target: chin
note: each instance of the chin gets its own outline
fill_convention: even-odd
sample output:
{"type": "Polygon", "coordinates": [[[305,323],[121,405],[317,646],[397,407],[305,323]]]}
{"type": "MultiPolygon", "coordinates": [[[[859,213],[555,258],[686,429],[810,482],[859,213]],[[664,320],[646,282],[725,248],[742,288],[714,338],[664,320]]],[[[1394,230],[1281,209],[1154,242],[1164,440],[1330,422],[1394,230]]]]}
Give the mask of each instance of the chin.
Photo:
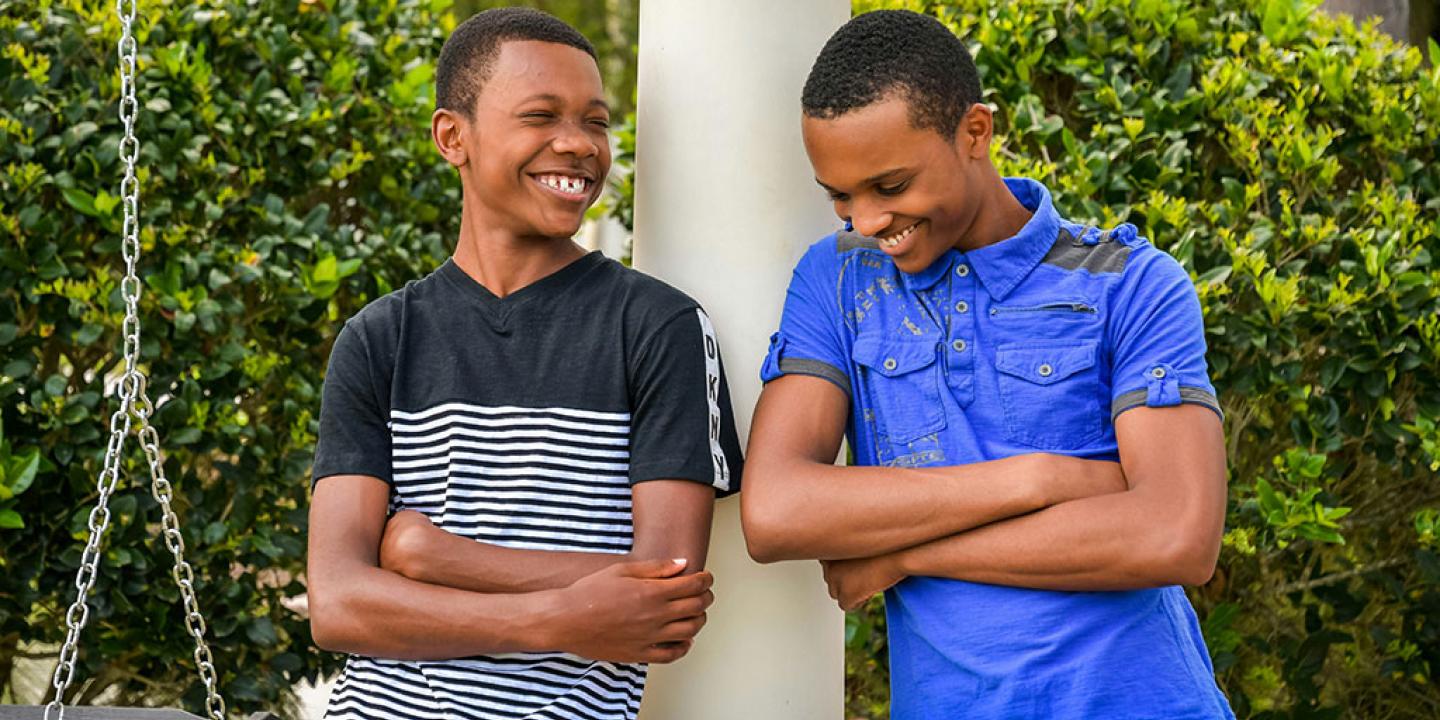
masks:
{"type": "Polygon", "coordinates": [[[903,272],[913,275],[922,271],[929,267],[934,261],[934,259],[927,260],[910,257],[905,257],[901,258],[894,258],[894,262],[897,268],[903,272]]]}
{"type": "Polygon", "coordinates": [[[557,239],[569,239],[578,234],[583,224],[583,215],[572,222],[559,222],[537,223],[532,226],[535,235],[557,239]]]}

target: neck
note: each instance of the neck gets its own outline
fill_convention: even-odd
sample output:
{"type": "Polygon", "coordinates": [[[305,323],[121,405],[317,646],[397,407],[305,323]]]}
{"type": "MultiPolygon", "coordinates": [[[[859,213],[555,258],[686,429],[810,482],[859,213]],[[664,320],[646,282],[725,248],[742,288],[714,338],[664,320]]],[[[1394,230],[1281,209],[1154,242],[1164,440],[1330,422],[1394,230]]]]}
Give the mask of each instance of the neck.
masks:
{"type": "Polygon", "coordinates": [[[519,235],[487,219],[478,202],[472,202],[467,190],[462,212],[462,223],[453,259],[458,267],[497,297],[505,297],[559,270],[584,255],[586,251],[570,239],[519,235]]]}
{"type": "Polygon", "coordinates": [[[1031,218],[1034,213],[1027,209],[1015,198],[997,172],[989,172],[981,188],[981,196],[974,219],[956,242],[955,247],[962,251],[973,251],[1005,240],[1017,234],[1031,218]]]}

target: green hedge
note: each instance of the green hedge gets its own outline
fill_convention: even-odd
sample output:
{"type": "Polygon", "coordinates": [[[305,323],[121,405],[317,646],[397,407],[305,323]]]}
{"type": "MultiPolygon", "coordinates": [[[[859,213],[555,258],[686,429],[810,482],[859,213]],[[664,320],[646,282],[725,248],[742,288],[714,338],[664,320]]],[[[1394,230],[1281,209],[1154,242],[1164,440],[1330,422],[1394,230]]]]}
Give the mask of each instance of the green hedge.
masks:
{"type": "MultiPolygon", "coordinates": [[[[1220,567],[1212,583],[1191,590],[1221,682],[1241,718],[1433,718],[1440,714],[1440,420],[1440,85],[1440,49],[1431,42],[1428,68],[1419,51],[1325,14],[1304,0],[1213,0],[1199,4],[1159,0],[862,2],[855,10],[900,5],[936,14],[971,45],[997,116],[996,158],[1002,173],[1040,177],[1055,193],[1057,206],[1075,218],[1102,223],[1130,222],[1192,270],[1204,306],[1213,378],[1226,409],[1231,502],[1220,567]]],[[[883,620],[878,602],[849,618],[849,709],[856,715],[882,718],[886,704],[883,620]]]]}
{"type": "MultiPolygon", "coordinates": [[[[1193,270],[1205,304],[1214,376],[1227,410],[1232,492],[1227,534],[1216,580],[1192,591],[1223,685],[1243,718],[1434,717],[1440,702],[1440,285],[1434,253],[1440,237],[1440,64],[1296,0],[1217,0],[1197,4],[1153,0],[908,2],[939,16],[971,43],[998,116],[1001,171],[1043,178],[1072,217],[1110,224],[1128,219],[1193,270]]],[[[458,189],[426,138],[431,66],[447,28],[443,1],[402,9],[394,2],[142,1],[142,204],[145,214],[145,357],[155,394],[167,397],[158,416],[229,699],[242,711],[284,704],[290,683],[334,670],[340,658],[314,650],[304,621],[280,602],[301,592],[306,480],[324,358],[339,319],[438,261],[458,226],[458,189]]],[[[118,29],[105,3],[0,1],[0,474],[0,680],[18,653],[45,653],[58,638],[110,410],[101,379],[114,370],[120,316],[114,50],[118,29]]],[[[90,698],[107,689],[126,702],[199,704],[186,641],[163,553],[154,547],[156,512],[145,486],[123,482],[81,673],[90,698]]],[[[883,622],[876,605],[849,618],[849,706],[854,715],[882,717],[886,703],[883,622]]],[[[132,452],[129,477],[138,484],[144,469],[132,452]]],[[[610,209],[628,218],[626,196],[610,209]]]]}
{"type": "MultiPolygon", "coordinates": [[[[343,658],[314,648],[305,619],[280,601],[301,595],[308,478],[324,364],[337,326],[367,301],[436,265],[459,228],[459,185],[431,147],[428,132],[432,62],[449,28],[445,0],[407,6],[361,0],[140,0],[141,185],[144,360],[177,499],[224,690],[234,710],[283,707],[292,683],[335,671],[343,658]]],[[[0,428],[0,680],[12,700],[10,665],[18,653],[53,653],[72,585],[112,407],[102,381],[116,372],[120,302],[116,40],[120,31],[110,2],[0,0],[0,428]]],[[[134,444],[113,508],[115,514],[75,687],[82,699],[200,706],[201,696],[164,547],[156,542],[158,514],[134,444]]]]}

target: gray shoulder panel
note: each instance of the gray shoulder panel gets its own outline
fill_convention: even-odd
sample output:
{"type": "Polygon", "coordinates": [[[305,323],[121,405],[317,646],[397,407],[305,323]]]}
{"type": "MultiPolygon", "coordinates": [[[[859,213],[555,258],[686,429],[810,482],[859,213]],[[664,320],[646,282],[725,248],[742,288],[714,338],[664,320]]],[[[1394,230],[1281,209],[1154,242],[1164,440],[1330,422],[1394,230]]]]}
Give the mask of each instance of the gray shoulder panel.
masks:
{"type": "Polygon", "coordinates": [[[873,238],[852,230],[841,230],[837,235],[836,243],[837,247],[837,252],[842,254],[855,249],[878,249],[878,242],[873,238]]]}
{"type": "Polygon", "coordinates": [[[1070,234],[1066,229],[1062,228],[1055,243],[1042,262],[1053,265],[1069,271],[1084,269],[1093,274],[1123,272],[1132,248],[1111,238],[1109,232],[1103,233],[1095,244],[1088,244],[1070,234]]]}

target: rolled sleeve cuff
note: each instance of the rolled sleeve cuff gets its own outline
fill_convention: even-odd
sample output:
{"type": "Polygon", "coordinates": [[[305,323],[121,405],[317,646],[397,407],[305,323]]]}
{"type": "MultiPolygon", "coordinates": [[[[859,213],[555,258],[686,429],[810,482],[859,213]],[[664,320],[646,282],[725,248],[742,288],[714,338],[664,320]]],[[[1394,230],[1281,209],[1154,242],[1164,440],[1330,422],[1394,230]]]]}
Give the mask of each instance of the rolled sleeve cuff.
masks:
{"type": "Polygon", "coordinates": [[[849,378],[843,371],[823,361],[800,358],[782,358],[778,364],[779,371],[776,376],[789,374],[800,375],[807,375],[824,379],[830,381],[841,389],[849,396],[852,392],[849,378]]]}
{"type": "Polygon", "coordinates": [[[812,376],[827,380],[839,387],[848,396],[852,395],[851,383],[848,374],[842,369],[826,361],[810,358],[786,356],[787,339],[783,333],[778,332],[772,335],[768,352],[761,368],[761,381],[766,383],[787,374],[812,376]]]}
{"type": "Polygon", "coordinates": [[[1171,402],[1171,398],[1151,398],[1154,394],[1150,388],[1142,388],[1123,393],[1112,400],[1112,422],[1125,411],[1139,407],[1167,407],[1185,404],[1201,405],[1212,410],[1223,420],[1223,412],[1214,393],[1204,387],[1177,385],[1171,402]]]}

